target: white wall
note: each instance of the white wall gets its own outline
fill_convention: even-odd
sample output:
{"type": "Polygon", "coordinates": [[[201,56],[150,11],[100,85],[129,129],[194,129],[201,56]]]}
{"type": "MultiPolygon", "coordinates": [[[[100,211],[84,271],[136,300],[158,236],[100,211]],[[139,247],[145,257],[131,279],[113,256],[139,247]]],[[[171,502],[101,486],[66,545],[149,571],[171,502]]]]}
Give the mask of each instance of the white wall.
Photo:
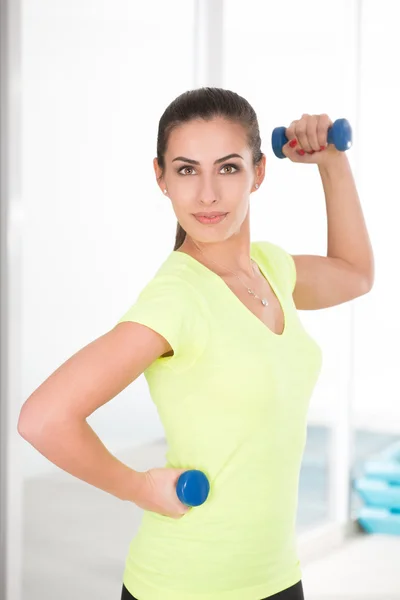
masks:
{"type": "Polygon", "coordinates": [[[378,2],[371,0],[364,0],[362,26],[361,101],[359,146],[360,160],[359,187],[375,253],[376,271],[376,281],[373,291],[357,306],[356,321],[356,334],[355,371],[356,393],[355,405],[360,423],[374,423],[375,427],[384,428],[400,434],[400,413],[399,350],[400,328],[399,229],[400,211],[398,138],[397,127],[400,98],[400,71],[399,67],[400,41],[398,27],[398,5],[394,2],[378,2]]]}
{"type": "MultiPolygon", "coordinates": [[[[152,160],[155,155],[158,121],[169,102],[183,90],[193,88],[193,54],[194,2],[181,0],[141,4],[127,0],[100,2],[93,0],[28,0],[23,5],[23,140],[22,178],[25,209],[23,239],[24,278],[23,283],[23,392],[24,399],[63,362],[83,346],[113,327],[168,251],[173,249],[176,221],[168,201],[158,190],[152,168],[152,160]]],[[[89,421],[111,451],[162,436],[162,431],[158,416],[149,398],[143,376],[115,399],[93,415],[89,421]]],[[[53,465],[25,443],[23,462],[26,475],[31,476],[53,465]]]]}
{"type": "Polygon", "coordinates": [[[225,86],[236,90],[252,102],[258,113],[268,164],[267,179],[260,192],[252,197],[253,238],[265,237],[282,244],[294,254],[326,253],[326,224],[325,203],[317,169],[277,160],[271,152],[270,133],[274,127],[288,124],[304,112],[312,114],[326,112],[334,119],[348,117],[354,129],[354,145],[349,156],[355,175],[376,258],[376,283],[370,294],[345,305],[321,311],[300,312],[302,320],[323,347],[324,365],[312,401],[309,421],[331,423],[338,417],[338,398],[348,393],[349,376],[354,376],[353,405],[355,426],[395,432],[400,432],[400,385],[397,377],[399,352],[396,341],[400,334],[400,316],[397,308],[400,295],[400,283],[397,274],[397,249],[399,204],[396,129],[400,92],[398,61],[400,46],[396,3],[352,0],[261,2],[257,0],[247,0],[245,11],[240,0],[230,0],[225,16],[225,86]],[[357,57],[357,8],[361,3],[361,62],[357,57]],[[354,315],[354,374],[352,370],[351,324],[354,315]]]}

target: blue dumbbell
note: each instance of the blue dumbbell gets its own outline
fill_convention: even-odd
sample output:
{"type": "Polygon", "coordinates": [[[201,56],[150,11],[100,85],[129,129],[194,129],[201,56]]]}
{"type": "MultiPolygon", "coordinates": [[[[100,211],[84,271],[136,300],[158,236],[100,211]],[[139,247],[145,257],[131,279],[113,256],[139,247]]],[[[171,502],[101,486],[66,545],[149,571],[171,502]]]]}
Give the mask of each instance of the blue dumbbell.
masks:
{"type": "MultiPolygon", "coordinates": [[[[346,151],[352,146],[352,130],[349,122],[346,119],[342,118],[336,120],[328,130],[328,134],[327,138],[328,144],[332,144],[340,151],[346,151]]],[[[276,127],[272,133],[272,146],[274,154],[279,158],[286,158],[282,151],[282,147],[289,141],[286,135],[286,127],[276,127]]]]}
{"type": "Polygon", "coordinates": [[[179,500],[184,504],[188,506],[198,506],[204,503],[208,496],[210,488],[209,482],[205,474],[201,471],[193,469],[186,471],[179,476],[176,486],[176,490],[179,500]]]}

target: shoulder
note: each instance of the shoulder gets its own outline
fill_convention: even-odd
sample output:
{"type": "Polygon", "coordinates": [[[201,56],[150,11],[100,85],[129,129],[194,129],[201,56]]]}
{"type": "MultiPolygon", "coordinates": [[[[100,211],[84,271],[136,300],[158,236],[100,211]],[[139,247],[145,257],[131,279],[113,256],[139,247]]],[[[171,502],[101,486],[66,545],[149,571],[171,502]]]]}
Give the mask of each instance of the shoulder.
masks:
{"type": "Polygon", "coordinates": [[[141,290],[138,297],[142,300],[157,299],[160,303],[164,302],[177,307],[181,309],[185,308],[185,312],[201,302],[201,297],[196,288],[195,282],[192,277],[185,264],[168,256],[166,261],[162,264],[156,272],[147,282],[141,290]]]}
{"type": "Polygon", "coordinates": [[[203,299],[199,292],[197,282],[187,262],[182,260],[179,254],[175,252],[171,252],[165,259],[142,285],[136,295],[135,304],[139,303],[143,305],[153,306],[155,310],[159,307],[164,313],[166,308],[175,312],[182,311],[187,314],[191,310],[198,310],[199,304],[203,304],[203,299]]]}
{"type": "Polygon", "coordinates": [[[172,357],[168,357],[168,363],[180,369],[186,368],[190,365],[201,355],[205,348],[208,334],[207,321],[202,300],[191,282],[186,280],[179,267],[169,266],[164,263],[141,290],[133,303],[117,322],[130,321],[144,325],[162,336],[169,344],[174,353],[172,357]]]}
{"type": "Polygon", "coordinates": [[[264,240],[260,241],[256,241],[251,244],[254,253],[273,274],[280,282],[288,284],[292,292],[293,291],[296,283],[296,266],[292,255],[281,246],[270,241],[264,240]]]}

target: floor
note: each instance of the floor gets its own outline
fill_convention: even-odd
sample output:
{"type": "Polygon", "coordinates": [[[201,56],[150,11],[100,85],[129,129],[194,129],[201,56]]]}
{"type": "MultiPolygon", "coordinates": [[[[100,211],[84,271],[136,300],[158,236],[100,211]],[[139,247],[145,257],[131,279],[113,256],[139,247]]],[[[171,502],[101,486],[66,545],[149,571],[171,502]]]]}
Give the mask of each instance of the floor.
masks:
{"type": "Polygon", "coordinates": [[[303,584],[306,600],[400,600],[400,537],[377,535],[363,535],[349,541],[341,548],[320,559],[309,564],[303,568],[303,584]]]}
{"type": "MultiPolygon", "coordinates": [[[[124,562],[130,541],[137,531],[142,511],[132,504],[122,502],[60,471],[56,474],[26,481],[25,496],[23,600],[119,600],[124,562]]],[[[342,548],[303,567],[303,581],[307,600],[400,600],[400,537],[362,535],[349,540],[342,548]]],[[[328,433],[321,428],[312,428],[309,433],[302,469],[299,494],[298,530],[299,534],[324,521],[327,515],[326,489],[328,433]]],[[[163,465],[165,444],[161,441],[118,457],[138,470],[163,465]]],[[[367,435],[360,432],[356,446],[355,473],[359,468],[364,457],[391,442],[391,438],[367,435]]]]}

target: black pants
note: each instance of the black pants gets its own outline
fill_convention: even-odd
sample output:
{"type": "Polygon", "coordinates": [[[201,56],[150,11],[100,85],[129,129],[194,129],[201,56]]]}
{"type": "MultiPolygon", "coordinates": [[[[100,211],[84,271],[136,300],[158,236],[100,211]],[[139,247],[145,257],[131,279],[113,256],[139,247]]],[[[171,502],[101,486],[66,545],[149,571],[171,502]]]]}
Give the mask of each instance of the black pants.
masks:
{"type": "MultiPolygon", "coordinates": [[[[268,597],[268,599],[262,599],[265,600],[304,600],[304,597],[302,583],[300,580],[298,583],[291,587],[278,593],[268,597]]],[[[127,589],[123,585],[121,600],[138,600],[131,595],[127,589]]],[[[145,600],[144,598],[139,600],[145,600]]]]}

